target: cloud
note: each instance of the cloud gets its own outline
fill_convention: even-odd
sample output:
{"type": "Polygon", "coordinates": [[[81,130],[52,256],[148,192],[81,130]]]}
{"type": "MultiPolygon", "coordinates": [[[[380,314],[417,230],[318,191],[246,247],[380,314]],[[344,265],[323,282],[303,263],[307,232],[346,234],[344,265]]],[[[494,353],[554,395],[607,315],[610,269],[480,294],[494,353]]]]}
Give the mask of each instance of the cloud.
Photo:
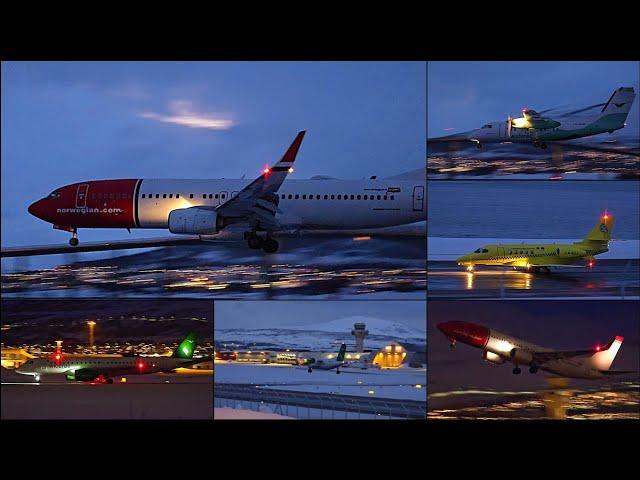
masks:
{"type": "Polygon", "coordinates": [[[204,128],[218,130],[225,130],[234,126],[234,122],[223,115],[210,113],[200,113],[193,111],[193,107],[192,102],[186,101],[174,101],[169,104],[170,115],[165,115],[153,112],[143,112],[138,115],[141,117],[156,120],[162,122],[185,126],[191,128],[204,128]]]}

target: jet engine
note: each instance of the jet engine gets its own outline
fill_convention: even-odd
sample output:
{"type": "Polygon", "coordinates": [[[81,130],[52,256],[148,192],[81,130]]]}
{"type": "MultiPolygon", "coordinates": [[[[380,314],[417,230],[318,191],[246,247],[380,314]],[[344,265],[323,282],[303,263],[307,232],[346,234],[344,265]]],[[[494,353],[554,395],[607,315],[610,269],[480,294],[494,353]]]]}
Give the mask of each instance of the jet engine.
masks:
{"type": "Polygon", "coordinates": [[[510,352],[510,356],[513,362],[517,364],[530,364],[533,359],[531,353],[521,349],[514,348],[510,352]]]}
{"type": "Polygon", "coordinates": [[[492,352],[486,351],[483,354],[483,359],[489,363],[500,364],[504,363],[504,359],[500,356],[492,352]]]}
{"type": "Polygon", "coordinates": [[[190,207],[192,208],[177,209],[170,212],[168,221],[169,231],[175,234],[213,234],[217,233],[221,230],[223,223],[223,219],[219,216],[215,210],[198,207],[190,207]]]}

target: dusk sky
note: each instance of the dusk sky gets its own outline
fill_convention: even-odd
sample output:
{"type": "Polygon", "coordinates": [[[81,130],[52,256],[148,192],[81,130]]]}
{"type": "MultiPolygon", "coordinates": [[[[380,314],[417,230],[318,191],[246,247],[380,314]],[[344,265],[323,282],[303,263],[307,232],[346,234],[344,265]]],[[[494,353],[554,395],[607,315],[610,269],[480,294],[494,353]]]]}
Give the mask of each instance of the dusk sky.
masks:
{"type": "MultiPolygon", "coordinates": [[[[29,204],[65,184],[92,179],[119,178],[250,178],[258,176],[265,164],[277,161],[299,130],[307,129],[293,178],[307,178],[318,174],[355,179],[377,175],[384,178],[423,167],[425,154],[426,64],[422,62],[2,62],[2,246],[66,243],[68,236],[26,213],[29,204]]],[[[82,242],[130,237],[125,231],[79,230],[82,242]]],[[[140,238],[159,235],[166,236],[167,232],[139,231],[132,234],[140,238]]]]}
{"type": "Polygon", "coordinates": [[[426,323],[426,304],[422,301],[223,301],[215,303],[214,312],[214,329],[245,328],[271,328],[276,327],[323,323],[351,316],[363,316],[374,317],[392,322],[397,322],[424,331],[426,323]]]}
{"type": "MultiPolygon", "coordinates": [[[[615,89],[622,86],[634,88],[637,95],[639,90],[640,66],[637,62],[428,62],[428,138],[442,136],[478,128],[488,122],[506,120],[509,115],[516,116],[525,107],[537,110],[560,106],[580,107],[606,102],[615,89]]],[[[627,120],[627,126],[622,132],[626,135],[638,135],[640,127],[639,114],[640,102],[637,97],[627,120]]]]}

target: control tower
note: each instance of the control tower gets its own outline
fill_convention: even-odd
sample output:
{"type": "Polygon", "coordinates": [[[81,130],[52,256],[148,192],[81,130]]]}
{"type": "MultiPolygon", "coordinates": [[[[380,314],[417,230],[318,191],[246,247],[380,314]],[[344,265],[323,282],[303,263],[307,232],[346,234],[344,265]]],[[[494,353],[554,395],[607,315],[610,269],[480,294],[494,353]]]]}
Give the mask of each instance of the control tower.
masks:
{"type": "Polygon", "coordinates": [[[361,354],[364,350],[364,338],[370,333],[366,329],[365,323],[358,322],[354,324],[351,334],[355,337],[356,341],[356,352],[361,354]]]}

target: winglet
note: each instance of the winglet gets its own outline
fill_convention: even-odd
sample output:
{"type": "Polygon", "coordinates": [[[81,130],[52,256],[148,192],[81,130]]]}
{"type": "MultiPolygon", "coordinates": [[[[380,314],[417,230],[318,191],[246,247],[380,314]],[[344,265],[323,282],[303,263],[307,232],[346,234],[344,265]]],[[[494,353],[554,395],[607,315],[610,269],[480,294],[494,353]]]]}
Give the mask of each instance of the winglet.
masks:
{"type": "Polygon", "coordinates": [[[275,166],[270,169],[272,171],[287,171],[291,167],[295,160],[297,154],[300,147],[306,131],[303,130],[299,132],[281,159],[275,166]]]}

